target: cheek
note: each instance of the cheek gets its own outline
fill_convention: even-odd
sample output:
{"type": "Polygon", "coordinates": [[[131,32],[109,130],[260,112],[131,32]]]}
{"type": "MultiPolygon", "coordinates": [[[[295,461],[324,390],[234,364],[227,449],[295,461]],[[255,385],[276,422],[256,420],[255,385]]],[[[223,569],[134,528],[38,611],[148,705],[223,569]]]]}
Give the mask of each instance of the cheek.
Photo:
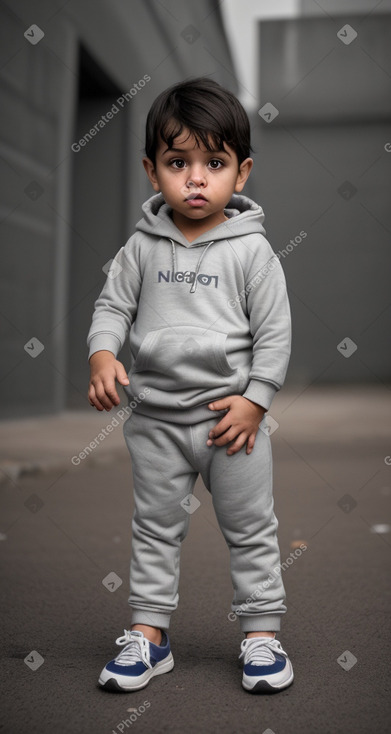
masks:
{"type": "Polygon", "coordinates": [[[165,182],[167,186],[168,185],[174,185],[177,177],[176,171],[174,175],[173,172],[169,170],[163,170],[160,176],[161,180],[165,182]]]}
{"type": "Polygon", "coordinates": [[[230,173],[227,173],[227,175],[221,177],[217,185],[223,192],[224,189],[224,192],[229,189],[233,189],[236,185],[237,178],[234,174],[230,173]]]}

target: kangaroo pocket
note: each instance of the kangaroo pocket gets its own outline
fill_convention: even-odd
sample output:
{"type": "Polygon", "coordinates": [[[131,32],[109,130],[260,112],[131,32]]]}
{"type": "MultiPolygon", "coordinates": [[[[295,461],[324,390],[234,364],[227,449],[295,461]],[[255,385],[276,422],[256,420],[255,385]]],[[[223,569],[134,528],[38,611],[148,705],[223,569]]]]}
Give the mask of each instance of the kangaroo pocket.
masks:
{"type": "Polygon", "coordinates": [[[137,356],[130,378],[134,375],[134,379],[142,378],[143,384],[162,391],[177,392],[189,391],[197,393],[227,386],[236,387],[236,370],[232,368],[228,361],[225,346],[227,337],[225,333],[193,326],[177,326],[163,328],[151,331],[145,336],[137,356]]]}

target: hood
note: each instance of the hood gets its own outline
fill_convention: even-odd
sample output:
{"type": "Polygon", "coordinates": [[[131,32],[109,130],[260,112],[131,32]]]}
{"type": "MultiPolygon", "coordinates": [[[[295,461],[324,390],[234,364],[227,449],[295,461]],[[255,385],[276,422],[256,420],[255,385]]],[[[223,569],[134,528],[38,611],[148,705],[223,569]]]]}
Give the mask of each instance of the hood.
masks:
{"type": "Polygon", "coordinates": [[[165,203],[164,196],[160,193],[153,196],[142,205],[144,216],[136,225],[136,230],[141,231],[156,237],[165,237],[174,242],[189,248],[195,247],[223,239],[228,239],[253,233],[259,233],[265,236],[265,230],[263,226],[264,214],[262,207],[247,197],[239,194],[233,194],[224,212],[228,219],[191,242],[187,240],[174,223],[172,219],[172,209],[165,203]]]}

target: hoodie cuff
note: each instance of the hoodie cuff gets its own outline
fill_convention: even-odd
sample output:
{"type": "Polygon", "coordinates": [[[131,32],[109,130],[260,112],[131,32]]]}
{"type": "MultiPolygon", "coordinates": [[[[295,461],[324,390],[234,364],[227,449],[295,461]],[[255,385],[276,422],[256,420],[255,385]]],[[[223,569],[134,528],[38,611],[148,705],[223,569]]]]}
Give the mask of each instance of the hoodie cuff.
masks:
{"type": "Polygon", "coordinates": [[[269,410],[273,398],[277,391],[276,387],[270,383],[252,379],[254,380],[250,380],[249,384],[246,390],[243,394],[244,397],[261,406],[267,411],[269,410]]]}
{"type": "Polygon", "coordinates": [[[112,352],[116,358],[121,347],[121,343],[120,338],[111,333],[103,332],[95,335],[90,339],[89,348],[88,361],[93,354],[98,351],[105,350],[112,352]]]}

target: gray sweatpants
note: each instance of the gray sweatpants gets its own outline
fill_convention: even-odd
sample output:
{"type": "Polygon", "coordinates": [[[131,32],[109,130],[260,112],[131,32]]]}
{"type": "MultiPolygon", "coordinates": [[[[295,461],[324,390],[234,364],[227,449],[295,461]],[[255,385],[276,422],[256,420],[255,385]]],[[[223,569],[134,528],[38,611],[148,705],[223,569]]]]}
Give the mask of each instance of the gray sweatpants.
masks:
{"type": "MultiPolygon", "coordinates": [[[[286,610],[284,603],[285,593],[279,569],[280,557],[276,533],[278,525],[273,509],[272,480],[272,459],[270,439],[266,432],[259,429],[252,454],[247,455],[244,448],[234,455],[227,456],[225,447],[207,446],[208,431],[219,422],[217,418],[192,425],[170,423],[134,413],[124,423],[124,435],[132,460],[135,508],[132,523],[132,549],[129,603],[132,609],[132,622],[168,629],[171,613],[177,608],[181,542],[188,532],[192,492],[199,473],[211,494],[217,519],[230,551],[231,575],[234,591],[231,611],[239,617],[242,631],[276,631],[280,629],[280,617],[286,610]]],[[[264,417],[261,427],[267,426],[264,417]]]]}

